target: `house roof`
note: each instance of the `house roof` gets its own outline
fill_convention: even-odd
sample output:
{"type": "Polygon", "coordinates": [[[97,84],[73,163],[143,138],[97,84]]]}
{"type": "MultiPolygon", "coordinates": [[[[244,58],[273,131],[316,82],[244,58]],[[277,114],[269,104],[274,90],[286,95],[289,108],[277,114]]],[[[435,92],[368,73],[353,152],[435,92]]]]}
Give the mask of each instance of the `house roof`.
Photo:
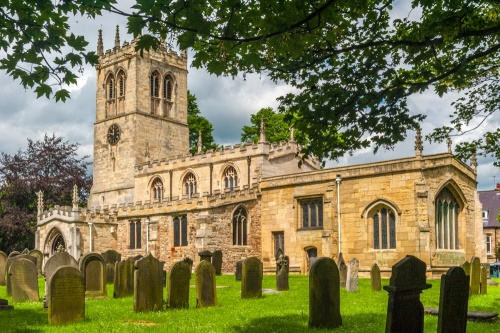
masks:
{"type": "Polygon", "coordinates": [[[482,205],[483,211],[488,211],[488,217],[487,221],[483,218],[483,227],[500,227],[500,224],[496,217],[500,214],[500,184],[497,184],[495,190],[483,191],[478,191],[479,195],[479,199],[482,205]]]}

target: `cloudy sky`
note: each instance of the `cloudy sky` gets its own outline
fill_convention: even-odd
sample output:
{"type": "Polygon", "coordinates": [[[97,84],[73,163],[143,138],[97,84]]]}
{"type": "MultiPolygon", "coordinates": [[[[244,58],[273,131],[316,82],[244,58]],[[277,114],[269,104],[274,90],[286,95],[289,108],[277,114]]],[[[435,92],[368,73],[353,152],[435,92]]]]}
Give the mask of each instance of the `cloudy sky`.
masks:
{"type": "MultiPolygon", "coordinates": [[[[72,100],[57,103],[43,98],[38,99],[32,91],[23,89],[19,82],[13,80],[3,72],[0,72],[0,100],[2,101],[0,127],[0,151],[11,154],[26,147],[27,138],[35,140],[43,138],[44,133],[60,135],[71,142],[77,142],[81,145],[79,154],[92,156],[93,132],[93,123],[95,119],[95,69],[87,66],[77,85],[70,87],[72,100]]],[[[208,75],[205,71],[189,67],[188,88],[196,97],[202,113],[214,126],[214,138],[217,143],[225,145],[239,143],[241,130],[244,125],[250,124],[250,115],[254,114],[264,107],[277,107],[276,98],[292,89],[286,85],[273,83],[264,75],[247,75],[246,80],[242,77],[226,78],[208,75]]],[[[126,22],[124,18],[116,15],[107,15],[94,21],[79,17],[72,21],[72,31],[76,34],[84,35],[89,42],[89,49],[96,50],[98,29],[103,29],[104,50],[113,47],[116,24],[121,27],[121,42],[130,41],[132,36],[126,36],[126,22]]],[[[427,114],[427,119],[422,125],[423,135],[428,134],[436,127],[448,123],[452,110],[450,103],[458,96],[450,95],[440,98],[431,92],[410,97],[409,104],[411,112],[427,114]]],[[[370,149],[354,152],[353,156],[348,155],[337,161],[328,162],[327,167],[355,164],[412,156],[414,152],[415,132],[409,132],[406,142],[401,143],[393,150],[380,150],[375,156],[370,149]]],[[[500,171],[492,165],[492,159],[480,158],[478,169],[478,190],[492,189],[496,181],[500,182],[500,171]]],[[[432,144],[424,142],[424,154],[438,153],[447,151],[447,144],[432,144]]],[[[406,16],[410,12],[407,1],[402,0],[395,8],[396,13],[406,16]]],[[[491,128],[499,127],[500,120],[491,119],[487,125],[491,128]]],[[[126,9],[132,1],[120,1],[120,5],[126,9]]],[[[455,138],[453,144],[467,138],[455,138]]],[[[475,136],[481,132],[476,131],[475,136]]]]}

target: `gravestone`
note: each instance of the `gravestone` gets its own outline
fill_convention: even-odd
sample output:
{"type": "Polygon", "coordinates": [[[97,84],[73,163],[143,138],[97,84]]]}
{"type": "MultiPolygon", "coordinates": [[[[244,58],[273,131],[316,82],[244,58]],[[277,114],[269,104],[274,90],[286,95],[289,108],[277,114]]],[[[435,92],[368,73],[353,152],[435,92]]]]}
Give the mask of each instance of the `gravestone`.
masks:
{"type": "Polygon", "coordinates": [[[13,310],[14,307],[10,305],[8,305],[8,300],[4,299],[1,299],[0,297],[0,311],[7,310],[13,310]]]}
{"type": "Polygon", "coordinates": [[[16,255],[8,257],[6,265],[6,269],[7,273],[6,278],[6,286],[7,296],[12,296],[12,287],[9,273],[10,267],[13,263],[15,260],[22,259],[27,259],[31,261],[36,266],[37,261],[36,257],[28,255],[29,254],[16,254],[16,255]]]}
{"type": "Polygon", "coordinates": [[[106,282],[107,284],[111,284],[114,283],[115,269],[115,267],[116,263],[107,263],[106,266],[106,282]]]}
{"type": "Polygon", "coordinates": [[[11,282],[12,300],[13,302],[34,301],[39,302],[38,277],[37,266],[31,261],[25,258],[21,258],[14,261],[10,267],[9,272],[11,282]]]}
{"type": "Polygon", "coordinates": [[[211,263],[212,262],[212,258],[213,254],[211,251],[207,250],[203,251],[198,253],[198,254],[200,257],[200,261],[207,261],[211,263]]]}
{"type": "Polygon", "coordinates": [[[212,259],[212,263],[214,267],[217,276],[218,275],[222,275],[222,251],[218,250],[217,250],[213,252],[212,259]]]}
{"type": "Polygon", "coordinates": [[[6,284],[6,271],[7,255],[2,251],[0,251],[0,284],[1,286],[5,286],[6,284]]]}
{"type": "Polygon", "coordinates": [[[487,284],[488,276],[488,271],[487,267],[482,265],[480,271],[480,294],[485,295],[487,294],[487,288],[488,282],[487,284]]]}
{"type": "Polygon", "coordinates": [[[181,261],[175,263],[171,268],[168,278],[167,299],[168,306],[171,308],[189,308],[189,293],[191,274],[191,270],[188,262],[181,261]]]}
{"type": "Polygon", "coordinates": [[[284,291],[289,290],[289,257],[287,256],[280,255],[280,256],[277,261],[276,287],[278,291],[284,291]]]}
{"type": "Polygon", "coordinates": [[[78,263],[69,253],[65,252],[56,253],[46,261],[45,265],[43,270],[45,278],[45,288],[44,307],[47,307],[50,296],[50,279],[54,273],[59,267],[64,266],[70,266],[74,267],[78,270],[78,263]]]}
{"type": "Polygon", "coordinates": [[[471,261],[470,278],[470,294],[473,295],[478,295],[480,291],[480,283],[481,265],[479,257],[472,257],[471,261]]]}
{"type": "Polygon", "coordinates": [[[28,248],[26,248],[20,253],[23,254],[29,255],[29,251],[30,252],[28,248]]]}
{"type": "Polygon", "coordinates": [[[135,261],[134,284],[134,312],[145,312],[162,310],[163,306],[163,286],[162,277],[160,273],[163,267],[160,263],[160,261],[153,257],[151,254],[139,260],[135,261]]]}
{"type": "Polygon", "coordinates": [[[338,265],[340,281],[340,286],[344,288],[345,288],[346,284],[347,276],[347,267],[344,259],[342,253],[340,253],[338,260],[338,265]]]}
{"type": "Polygon", "coordinates": [[[256,257],[250,257],[243,262],[242,269],[241,297],[242,298],[249,298],[262,297],[262,290],[263,268],[262,262],[256,257]]]}
{"type": "Polygon", "coordinates": [[[61,266],[54,271],[50,278],[49,291],[50,297],[48,301],[48,320],[50,325],[60,325],[83,321],[85,318],[85,290],[82,273],[76,267],[72,266],[61,266]]]}
{"type": "Polygon", "coordinates": [[[408,255],[392,267],[392,272],[389,286],[384,286],[384,290],[388,291],[389,295],[386,323],[386,333],[394,333],[398,332],[413,333],[422,333],[424,321],[424,309],[420,299],[420,293],[425,289],[431,288],[431,285],[426,283],[426,263],[413,256],[408,255]]]}
{"type": "Polygon", "coordinates": [[[197,298],[196,305],[197,308],[213,306],[217,306],[216,285],[216,279],[215,270],[212,264],[206,260],[202,260],[195,268],[195,276],[196,298],[197,298]]]}
{"type": "Polygon", "coordinates": [[[340,312],[340,283],[339,270],[332,258],[322,257],[315,260],[310,269],[309,274],[309,328],[331,329],[339,327],[343,324],[340,312]]]}
{"type": "Polygon", "coordinates": [[[15,256],[21,255],[21,252],[17,251],[13,251],[9,253],[8,258],[11,258],[15,256]]]}
{"type": "Polygon", "coordinates": [[[103,257],[106,264],[111,263],[109,264],[114,264],[121,261],[121,254],[118,252],[114,250],[108,250],[104,252],[100,255],[103,257]]]}
{"type": "Polygon", "coordinates": [[[241,281],[242,277],[242,268],[244,260],[240,260],[236,262],[236,268],[235,275],[236,281],[241,281]]]}
{"type": "Polygon", "coordinates": [[[193,264],[193,260],[191,258],[187,257],[182,260],[182,261],[186,262],[189,266],[190,272],[192,272],[193,264]]]}
{"type": "Polygon", "coordinates": [[[347,273],[346,286],[346,291],[349,292],[357,292],[358,290],[358,278],[359,264],[359,260],[355,258],[352,258],[348,263],[347,273]]]}
{"type": "Polygon", "coordinates": [[[134,264],[135,260],[134,257],[130,257],[123,261],[115,263],[114,288],[113,298],[118,298],[132,296],[134,293],[134,270],[135,272],[134,264]]]}
{"type": "Polygon", "coordinates": [[[41,251],[37,250],[31,250],[29,253],[29,255],[37,258],[36,266],[37,268],[38,275],[40,276],[42,275],[43,259],[43,254],[41,251]]]}
{"type": "Polygon", "coordinates": [[[466,333],[469,290],[469,278],[461,267],[451,267],[441,278],[438,325],[437,333],[466,333]]]}
{"type": "Polygon", "coordinates": [[[374,263],[371,268],[370,272],[371,284],[372,291],[381,291],[382,287],[381,286],[381,274],[379,266],[378,267],[377,263],[374,263]]]}
{"type": "Polygon", "coordinates": [[[106,275],[105,262],[103,257],[98,253],[88,253],[80,259],[79,267],[84,279],[85,291],[86,296],[91,297],[103,297],[107,295],[106,284],[106,275]]]}

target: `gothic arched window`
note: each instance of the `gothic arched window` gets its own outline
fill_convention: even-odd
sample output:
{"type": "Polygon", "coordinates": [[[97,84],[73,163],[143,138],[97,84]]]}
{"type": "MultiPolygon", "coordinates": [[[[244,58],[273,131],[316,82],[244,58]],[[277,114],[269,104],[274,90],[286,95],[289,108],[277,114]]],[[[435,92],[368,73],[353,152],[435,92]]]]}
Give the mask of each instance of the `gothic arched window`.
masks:
{"type": "Polygon", "coordinates": [[[150,85],[151,97],[160,97],[159,92],[160,94],[160,76],[158,72],[156,71],[155,71],[151,74],[150,81],[150,85]]]}
{"type": "Polygon", "coordinates": [[[171,75],[166,75],[164,79],[163,92],[163,97],[165,100],[170,102],[173,101],[173,89],[174,81],[171,75]]]}
{"type": "Polygon", "coordinates": [[[106,81],[106,99],[109,100],[113,100],[115,97],[115,82],[114,77],[111,73],[107,78],[106,81]]]}
{"type": "Polygon", "coordinates": [[[184,194],[188,196],[188,198],[191,198],[193,194],[197,193],[197,187],[196,178],[193,173],[190,172],[185,176],[183,181],[184,189],[184,194]]]}
{"type": "Polygon", "coordinates": [[[457,201],[451,192],[446,188],[444,188],[437,197],[436,202],[436,245],[438,249],[447,249],[454,250],[459,249],[459,228],[458,220],[460,207],[457,201]]]}
{"type": "Polygon", "coordinates": [[[233,189],[238,186],[238,180],[237,173],[234,167],[230,166],[225,170],[223,177],[224,188],[230,190],[231,192],[235,190],[233,189]]]}
{"type": "Polygon", "coordinates": [[[118,97],[123,97],[125,94],[125,74],[123,70],[122,70],[118,73],[117,77],[118,83],[118,97]]]}
{"type": "Polygon", "coordinates": [[[151,190],[152,196],[152,200],[155,201],[162,202],[164,190],[163,192],[163,183],[161,179],[159,178],[157,178],[153,181],[151,190]]]}
{"type": "Polygon", "coordinates": [[[233,245],[247,245],[247,223],[248,225],[247,213],[244,207],[240,207],[234,211],[232,224],[233,228],[233,245]]]}
{"type": "Polygon", "coordinates": [[[393,210],[386,206],[381,206],[373,212],[370,218],[373,225],[373,249],[396,249],[396,216],[393,210]]]}

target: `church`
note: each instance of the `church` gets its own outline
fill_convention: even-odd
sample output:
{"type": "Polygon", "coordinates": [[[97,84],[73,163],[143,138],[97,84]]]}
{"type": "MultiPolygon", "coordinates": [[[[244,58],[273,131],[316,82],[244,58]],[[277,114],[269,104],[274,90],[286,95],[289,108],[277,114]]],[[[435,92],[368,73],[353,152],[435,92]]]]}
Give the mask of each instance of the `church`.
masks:
{"type": "MultiPolygon", "coordinates": [[[[360,274],[367,276],[371,266],[376,262],[386,276],[390,275],[391,266],[410,253],[427,263],[428,277],[438,277],[450,267],[476,256],[485,260],[480,203],[476,187],[477,165],[475,157],[468,166],[454,157],[450,146],[441,154],[423,155],[422,138],[418,132],[413,156],[380,162],[323,169],[315,158],[305,159],[299,166],[300,150],[291,132],[289,141],[276,143],[268,142],[262,125],[259,143],[242,143],[202,152],[200,142],[197,154],[189,154],[189,133],[187,121],[187,52],[178,53],[165,48],[140,54],[135,49],[135,41],[120,43],[118,30],[113,48],[104,52],[101,31],[98,40],[99,63],[96,67],[96,111],[94,127],[93,184],[87,208],[79,208],[75,199],[72,207],[44,208],[43,193],[39,193],[36,245],[46,260],[62,247],[77,260],[84,254],[112,249],[122,254],[122,260],[132,256],[151,254],[165,263],[167,271],[176,261],[189,257],[198,264],[198,252],[221,250],[223,254],[223,273],[234,273],[237,261],[253,256],[262,260],[265,272],[275,272],[277,251],[281,249],[290,259],[290,272],[307,274],[311,262],[318,257],[338,258],[340,252],[347,261],[356,257],[360,262],[360,274]]],[[[74,188],[74,199],[79,189],[74,188]]]]}

